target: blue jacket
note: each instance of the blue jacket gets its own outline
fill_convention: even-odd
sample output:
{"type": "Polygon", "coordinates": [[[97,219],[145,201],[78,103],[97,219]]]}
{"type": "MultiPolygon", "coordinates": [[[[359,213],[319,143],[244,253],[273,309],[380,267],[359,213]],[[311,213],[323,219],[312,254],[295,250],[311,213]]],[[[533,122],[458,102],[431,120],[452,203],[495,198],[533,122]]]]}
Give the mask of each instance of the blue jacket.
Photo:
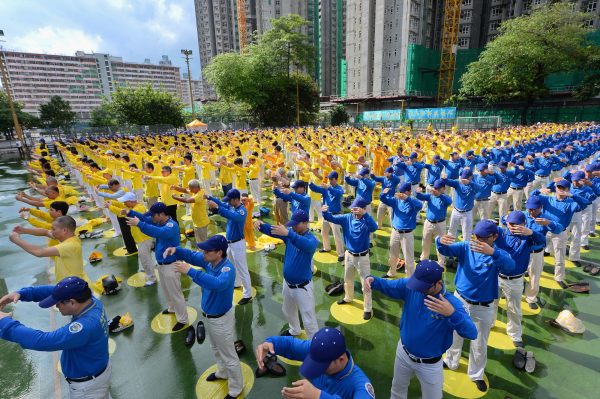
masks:
{"type": "Polygon", "coordinates": [[[371,177],[374,181],[382,184],[381,190],[383,191],[384,189],[389,188],[387,195],[389,197],[393,197],[398,185],[400,181],[399,177],[395,175],[391,175],[390,178],[383,176],[379,177],[372,174],[371,177]]]}
{"type": "Polygon", "coordinates": [[[344,242],[346,249],[353,253],[360,253],[370,249],[370,234],[376,231],[378,228],[377,222],[367,213],[360,219],[356,218],[353,214],[333,215],[329,212],[324,212],[323,216],[325,220],[342,226],[342,230],[344,242]]]}
{"type": "Polygon", "coordinates": [[[291,213],[299,209],[304,210],[307,214],[310,211],[311,199],[307,193],[303,194],[298,194],[293,191],[288,194],[282,193],[278,188],[274,188],[273,192],[275,196],[284,200],[285,201],[290,203],[291,213]]]}
{"type": "Polygon", "coordinates": [[[347,177],[345,179],[349,185],[357,188],[356,195],[361,197],[370,204],[372,202],[372,198],[373,190],[375,186],[376,182],[366,177],[359,179],[347,177]]]}
{"type": "Polygon", "coordinates": [[[312,259],[319,243],[315,236],[309,230],[301,235],[295,232],[292,228],[288,228],[288,236],[282,236],[276,235],[271,232],[271,225],[267,223],[262,223],[259,229],[264,234],[283,240],[286,246],[283,263],[283,275],[285,280],[291,284],[299,284],[312,280],[312,259]]]}
{"type": "Polygon", "coordinates": [[[505,193],[507,192],[511,182],[510,178],[511,174],[511,172],[505,170],[504,172],[500,171],[496,172],[497,179],[496,183],[492,187],[492,192],[497,193],[505,193]]]}
{"type": "MultiPolygon", "coordinates": [[[[67,378],[78,378],[96,375],[106,368],[109,360],[108,345],[108,325],[102,303],[92,297],[92,303],[77,315],[73,316],[70,323],[52,332],[46,332],[27,327],[10,317],[0,320],[0,338],[16,343],[26,349],[51,352],[62,350],[60,362],[63,373],[67,378]]],[[[39,302],[52,294],[54,286],[25,287],[18,291],[21,296],[20,300],[26,302],[39,302]]]]}
{"type": "Polygon", "coordinates": [[[445,167],[446,173],[448,179],[458,179],[459,177],[459,173],[460,169],[464,167],[465,163],[463,158],[459,158],[455,161],[449,160],[444,160],[443,162],[445,167]]]}
{"type": "Polygon", "coordinates": [[[156,238],[155,249],[155,258],[159,264],[166,264],[173,263],[176,259],[172,256],[168,256],[167,258],[163,258],[163,254],[166,249],[170,247],[180,247],[180,233],[178,223],[172,219],[170,219],[163,225],[154,224],[151,219],[151,216],[139,213],[135,211],[129,211],[127,215],[130,217],[137,216],[140,220],[138,227],[143,233],[151,237],[156,238]]]}
{"type": "MultiPolygon", "coordinates": [[[[349,360],[347,365],[343,370],[338,373],[331,375],[324,374],[309,381],[318,389],[322,391],[318,399],[373,399],[375,396],[373,387],[365,374],[355,363],[350,353],[346,352],[349,360]]],[[[276,354],[292,360],[303,361],[309,353],[311,341],[292,337],[270,336],[265,341],[272,343],[276,354]]]]}
{"type": "Polygon", "coordinates": [[[501,273],[505,275],[513,275],[516,267],[514,261],[507,252],[496,247],[493,255],[487,255],[472,251],[468,242],[459,242],[449,245],[445,245],[440,242],[440,236],[436,240],[436,246],[439,253],[445,256],[452,256],[458,258],[459,263],[455,277],[455,282],[456,290],[465,298],[471,301],[478,302],[485,302],[492,301],[498,298],[498,275],[501,273]]]}
{"type": "Polygon", "coordinates": [[[236,208],[226,203],[222,202],[218,199],[212,196],[208,198],[219,205],[218,210],[219,214],[227,219],[226,230],[226,239],[229,241],[236,241],[244,239],[244,228],[247,212],[244,206],[241,204],[236,208]]]}
{"type": "Polygon", "coordinates": [[[563,200],[559,200],[553,196],[549,196],[541,195],[539,190],[535,190],[529,194],[532,195],[536,195],[540,197],[543,205],[543,211],[547,218],[561,225],[565,230],[569,225],[574,214],[582,209],[580,205],[572,198],[566,198],[563,200]]]}
{"type": "Polygon", "coordinates": [[[424,304],[425,294],[406,288],[407,278],[403,278],[396,280],[389,280],[375,277],[371,285],[372,289],[377,290],[394,299],[400,299],[404,301],[400,324],[400,334],[402,343],[412,355],[423,358],[430,358],[440,356],[451,346],[453,339],[453,332],[456,331],[461,337],[473,340],[477,338],[477,330],[473,322],[465,310],[462,302],[444,289],[435,297],[439,298],[443,296],[451,303],[455,310],[451,316],[445,317],[428,309],[424,304]]]}
{"type": "Polygon", "coordinates": [[[231,309],[232,305],[236,273],[235,268],[229,259],[225,258],[214,267],[211,263],[204,261],[204,253],[178,247],[174,255],[177,260],[181,260],[196,266],[202,267],[203,271],[191,267],[187,274],[197,284],[203,288],[202,293],[201,308],[203,312],[209,315],[221,315],[227,312],[231,309]]]}
{"type": "Polygon", "coordinates": [[[476,191],[475,200],[480,200],[489,199],[491,195],[492,186],[500,182],[500,178],[497,173],[483,176],[476,174],[472,180],[481,187],[476,191]]]}
{"type": "Polygon", "coordinates": [[[498,237],[495,242],[496,247],[501,249],[507,252],[515,262],[515,270],[508,276],[516,276],[522,274],[524,274],[528,267],[531,253],[533,249],[541,245],[546,245],[546,236],[533,229],[533,234],[530,236],[514,235],[506,228],[498,227],[498,237]]]}
{"type": "Polygon", "coordinates": [[[460,181],[451,179],[445,179],[446,185],[450,186],[454,188],[454,207],[461,211],[467,211],[471,210],[474,206],[475,197],[478,191],[483,188],[473,180],[467,185],[460,183],[460,181]]]}
{"type": "Polygon", "coordinates": [[[515,169],[506,172],[510,179],[510,188],[524,188],[527,184],[529,182],[534,180],[535,174],[531,171],[525,168],[521,170],[520,168],[516,167],[515,169]]]}
{"type": "Polygon", "coordinates": [[[440,160],[440,161],[432,163],[433,164],[426,164],[425,163],[424,168],[428,170],[427,177],[426,181],[428,185],[433,185],[434,182],[438,179],[440,179],[442,171],[444,167],[444,163],[440,160]]]}
{"type": "Polygon", "coordinates": [[[414,185],[419,183],[421,179],[421,172],[425,165],[424,163],[420,162],[412,162],[412,164],[408,164],[403,162],[397,163],[398,170],[404,172],[405,181],[414,185]]]}
{"type": "Polygon", "coordinates": [[[342,197],[344,193],[344,189],[341,185],[331,186],[329,188],[325,189],[312,183],[309,184],[310,189],[322,195],[324,205],[326,205],[329,207],[329,211],[333,213],[341,213],[341,208],[342,197]]]}
{"type": "MultiPolygon", "coordinates": [[[[548,232],[551,232],[555,234],[558,234],[564,230],[564,227],[558,223],[547,218],[543,212],[538,215],[538,218],[544,218],[550,220],[550,224],[547,226],[543,226],[536,223],[534,218],[531,217],[528,212],[525,212],[526,220],[526,226],[531,229],[541,234],[545,237],[548,232]]],[[[534,245],[531,249],[531,251],[536,251],[541,249],[546,246],[546,242],[542,242],[544,243],[538,245],[534,245]]]]}
{"type": "Polygon", "coordinates": [[[429,194],[421,193],[417,193],[416,198],[421,201],[427,202],[426,217],[429,220],[433,222],[438,222],[446,219],[447,209],[452,203],[452,199],[447,195],[443,194],[436,196],[429,194]]]}
{"type": "Polygon", "coordinates": [[[394,197],[388,197],[382,192],[380,196],[380,201],[385,204],[391,207],[393,212],[392,215],[392,227],[398,230],[412,230],[416,228],[416,218],[422,207],[422,203],[415,198],[409,196],[406,200],[401,200],[394,197]]]}

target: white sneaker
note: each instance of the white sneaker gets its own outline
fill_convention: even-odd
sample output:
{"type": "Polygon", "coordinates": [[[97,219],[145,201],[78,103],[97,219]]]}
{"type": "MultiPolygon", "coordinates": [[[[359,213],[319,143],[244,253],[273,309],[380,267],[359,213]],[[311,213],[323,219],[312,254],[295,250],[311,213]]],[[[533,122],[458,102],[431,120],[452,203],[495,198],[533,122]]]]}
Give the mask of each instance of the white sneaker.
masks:
{"type": "Polygon", "coordinates": [[[152,286],[156,284],[156,281],[147,281],[144,285],[144,287],[147,287],[152,286]]]}

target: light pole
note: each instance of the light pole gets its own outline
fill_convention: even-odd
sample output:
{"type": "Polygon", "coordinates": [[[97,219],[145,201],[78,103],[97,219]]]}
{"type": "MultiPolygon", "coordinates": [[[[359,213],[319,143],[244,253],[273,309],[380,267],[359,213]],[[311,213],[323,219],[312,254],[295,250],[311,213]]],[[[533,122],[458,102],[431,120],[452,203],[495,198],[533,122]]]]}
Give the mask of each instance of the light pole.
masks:
{"type": "MultiPolygon", "coordinates": [[[[12,97],[8,75],[7,69],[4,63],[4,51],[2,46],[0,44],[0,72],[3,86],[6,92],[8,105],[11,111],[15,132],[26,154],[28,154],[28,148],[18,118],[12,97]]],[[[0,37],[4,36],[3,30],[0,30],[0,37]]],[[[5,41],[0,39],[0,43],[5,41]]]]}
{"type": "Polygon", "coordinates": [[[188,81],[190,98],[192,115],[192,120],[196,119],[195,118],[194,98],[193,97],[191,78],[190,69],[190,57],[192,54],[192,50],[184,49],[182,49],[181,52],[183,54],[187,67],[188,81]]]}

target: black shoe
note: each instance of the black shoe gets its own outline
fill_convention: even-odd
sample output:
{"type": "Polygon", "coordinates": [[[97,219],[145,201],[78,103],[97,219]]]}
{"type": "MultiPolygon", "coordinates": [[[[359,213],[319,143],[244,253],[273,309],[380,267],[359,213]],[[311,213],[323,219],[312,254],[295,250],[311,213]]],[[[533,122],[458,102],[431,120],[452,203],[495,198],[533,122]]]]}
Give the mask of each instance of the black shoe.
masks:
{"type": "Polygon", "coordinates": [[[448,369],[449,371],[449,367],[443,360],[443,367],[444,369],[448,369]]]}
{"type": "Polygon", "coordinates": [[[528,303],[530,309],[535,310],[539,309],[539,307],[537,303],[528,303]]]}
{"type": "Polygon", "coordinates": [[[343,300],[345,299],[341,299],[337,301],[338,306],[339,305],[344,305],[349,304],[352,302],[347,302],[343,300]]]}
{"type": "Polygon", "coordinates": [[[182,330],[185,326],[185,324],[178,322],[173,326],[172,331],[174,332],[182,330]]]}
{"type": "Polygon", "coordinates": [[[292,336],[292,335],[289,331],[289,329],[286,330],[280,333],[280,336],[292,336]]]}
{"type": "Polygon", "coordinates": [[[202,344],[205,340],[206,335],[204,323],[201,321],[200,320],[197,324],[196,331],[196,337],[198,344],[202,344]]]}
{"type": "Polygon", "coordinates": [[[320,249],[319,252],[322,253],[326,253],[331,251],[329,251],[324,249],[320,249]]]}
{"type": "Polygon", "coordinates": [[[581,261],[572,261],[573,264],[577,267],[582,267],[582,265],[581,261]]]}
{"type": "Polygon", "coordinates": [[[386,273],[387,274],[385,274],[380,278],[389,279],[393,277],[391,276],[386,273]]]}
{"type": "Polygon", "coordinates": [[[370,244],[370,248],[373,248],[374,247],[374,243],[372,241],[370,244]]]}
{"type": "Polygon", "coordinates": [[[252,301],[252,297],[248,297],[246,298],[247,297],[243,298],[238,302],[238,305],[244,305],[251,302],[252,301]]]}
{"type": "Polygon", "coordinates": [[[175,314],[175,312],[171,311],[170,311],[167,309],[166,309],[162,311],[161,314],[166,315],[171,314],[175,314]]]}
{"type": "Polygon", "coordinates": [[[342,262],[346,259],[345,258],[344,256],[338,256],[338,262],[342,262]]]}
{"type": "Polygon", "coordinates": [[[220,378],[216,376],[216,373],[212,373],[206,377],[206,381],[211,382],[219,380],[225,380],[222,378],[220,378]]]}
{"type": "Polygon", "coordinates": [[[597,234],[595,233],[591,233],[590,232],[589,237],[593,238],[597,237],[597,234]]]}
{"type": "Polygon", "coordinates": [[[557,282],[562,289],[567,289],[568,287],[568,285],[562,281],[559,281],[557,282]]]}
{"type": "Polygon", "coordinates": [[[514,346],[518,348],[523,348],[524,346],[524,345],[523,341],[513,341],[514,346]]]}
{"type": "Polygon", "coordinates": [[[586,250],[590,250],[590,249],[589,245],[585,245],[581,247],[581,249],[586,250]]]}
{"type": "Polygon", "coordinates": [[[194,327],[190,326],[186,329],[185,346],[190,347],[194,346],[193,345],[196,340],[196,331],[194,327]]]}
{"type": "Polygon", "coordinates": [[[486,392],[487,390],[487,385],[485,381],[483,380],[474,380],[473,382],[475,383],[479,391],[480,390],[482,392],[486,392]]]}
{"type": "Polygon", "coordinates": [[[237,397],[232,396],[228,394],[227,394],[224,399],[236,399],[237,397]]]}
{"type": "Polygon", "coordinates": [[[567,247],[566,250],[565,254],[567,257],[570,253],[570,247],[567,247]]]}
{"type": "Polygon", "coordinates": [[[372,317],[372,312],[364,312],[363,319],[366,320],[370,320],[372,317]]]}

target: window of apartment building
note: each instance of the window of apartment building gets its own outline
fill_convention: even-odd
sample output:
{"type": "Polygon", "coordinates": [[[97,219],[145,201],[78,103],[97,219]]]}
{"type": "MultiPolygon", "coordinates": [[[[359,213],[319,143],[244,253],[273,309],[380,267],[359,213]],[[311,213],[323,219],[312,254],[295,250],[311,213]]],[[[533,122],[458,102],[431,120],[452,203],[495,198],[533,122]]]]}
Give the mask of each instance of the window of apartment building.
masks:
{"type": "Polygon", "coordinates": [[[594,28],[594,19],[591,19],[584,21],[584,27],[591,29],[594,28]]]}
{"type": "Polygon", "coordinates": [[[540,5],[546,2],[546,0],[533,0],[532,3],[532,5],[540,5]]]}
{"type": "Polygon", "coordinates": [[[493,17],[502,15],[503,11],[502,7],[493,7],[491,10],[491,16],[493,17]]]}
{"type": "MultiPolygon", "coordinates": [[[[419,20],[415,17],[411,17],[410,20],[410,29],[416,31],[418,31],[419,25],[419,20]]],[[[391,26],[391,21],[390,24],[391,26]]]]}
{"type": "Polygon", "coordinates": [[[596,0],[590,0],[587,6],[586,12],[592,12],[596,10],[598,5],[598,1],[596,0]]]}
{"type": "Polygon", "coordinates": [[[472,0],[462,0],[462,4],[463,8],[465,6],[471,6],[473,2],[472,0]]]}
{"type": "Polygon", "coordinates": [[[470,30],[471,26],[468,24],[461,24],[459,29],[459,33],[464,34],[470,34],[470,30]]]}
{"type": "Polygon", "coordinates": [[[463,37],[458,39],[458,48],[468,48],[470,40],[467,36],[467,38],[463,37]]]}
{"type": "Polygon", "coordinates": [[[497,31],[500,25],[500,21],[491,21],[489,25],[489,30],[490,32],[497,31]]]}
{"type": "Polygon", "coordinates": [[[412,32],[410,32],[409,35],[409,44],[417,44],[418,39],[416,34],[412,32]]]}
{"type": "Polygon", "coordinates": [[[411,2],[411,13],[415,14],[419,14],[420,12],[420,4],[413,0],[411,2]]]}
{"type": "Polygon", "coordinates": [[[460,19],[466,21],[470,21],[472,17],[472,10],[462,10],[460,14],[460,19]]]}

